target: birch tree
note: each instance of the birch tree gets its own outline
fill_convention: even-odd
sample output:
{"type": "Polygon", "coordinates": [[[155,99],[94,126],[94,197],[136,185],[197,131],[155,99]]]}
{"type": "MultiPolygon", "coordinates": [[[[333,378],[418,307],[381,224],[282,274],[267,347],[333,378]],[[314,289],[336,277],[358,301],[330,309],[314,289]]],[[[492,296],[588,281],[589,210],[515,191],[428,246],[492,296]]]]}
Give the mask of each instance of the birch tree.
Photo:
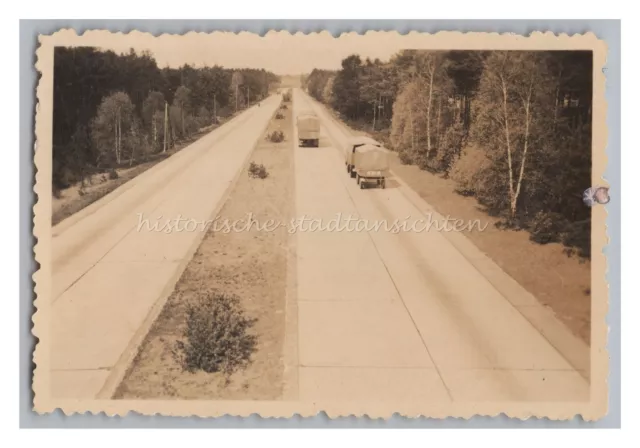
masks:
{"type": "Polygon", "coordinates": [[[419,93],[419,85],[415,82],[407,82],[401,89],[393,106],[393,118],[391,128],[390,138],[392,144],[399,152],[403,162],[408,163],[412,162],[417,152],[418,128],[416,121],[416,109],[419,105],[416,98],[419,93]]]}
{"type": "Polygon", "coordinates": [[[151,91],[143,104],[142,115],[143,121],[145,126],[149,131],[153,148],[158,149],[164,134],[164,119],[165,99],[163,93],[156,91],[151,91]]]}
{"type": "Polygon", "coordinates": [[[231,80],[231,91],[234,98],[235,104],[235,109],[237,112],[239,105],[239,101],[241,101],[241,96],[240,87],[243,83],[243,78],[242,73],[238,71],[234,71],[231,80]]]}
{"type": "Polygon", "coordinates": [[[548,131],[547,127],[540,125],[553,110],[545,104],[551,96],[551,90],[543,53],[502,51],[493,53],[486,59],[483,79],[481,80],[479,94],[482,99],[476,130],[476,135],[481,142],[491,148],[496,148],[498,152],[495,157],[505,159],[506,190],[510,219],[515,219],[518,212],[518,203],[527,171],[527,163],[533,141],[541,142],[543,134],[548,131]]]}
{"type": "Polygon", "coordinates": [[[321,99],[323,103],[328,104],[332,104],[334,100],[334,94],[333,90],[335,75],[332,74],[327,78],[326,83],[322,91],[321,99]]]}
{"type": "Polygon", "coordinates": [[[98,153],[101,160],[109,160],[114,162],[119,165],[123,159],[123,149],[127,144],[127,139],[130,138],[130,132],[133,125],[133,117],[134,107],[128,95],[123,92],[117,92],[104,98],[99,107],[96,116],[93,120],[91,126],[91,136],[98,153]]]}
{"type": "Polygon", "coordinates": [[[187,136],[185,125],[185,116],[190,108],[190,96],[191,92],[189,88],[180,85],[175,94],[174,100],[174,104],[180,111],[180,118],[182,135],[187,136]]]}
{"type": "Polygon", "coordinates": [[[440,113],[434,114],[434,97],[440,99],[443,95],[448,97],[450,81],[446,78],[446,53],[442,52],[421,52],[416,55],[416,79],[421,87],[421,92],[425,92],[420,96],[425,112],[426,134],[426,153],[428,158],[432,155],[433,143],[433,124],[436,124],[436,134],[440,133],[439,124],[440,126],[440,113]],[[435,117],[437,123],[433,123],[435,117]]]}

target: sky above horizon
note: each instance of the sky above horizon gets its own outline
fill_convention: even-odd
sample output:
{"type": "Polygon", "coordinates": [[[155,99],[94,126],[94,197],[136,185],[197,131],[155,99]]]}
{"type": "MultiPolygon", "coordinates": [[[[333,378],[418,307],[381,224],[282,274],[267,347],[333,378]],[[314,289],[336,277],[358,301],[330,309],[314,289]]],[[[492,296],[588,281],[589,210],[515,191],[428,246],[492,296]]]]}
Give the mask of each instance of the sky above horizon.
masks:
{"type": "Polygon", "coordinates": [[[193,32],[182,35],[163,34],[159,36],[135,31],[126,34],[99,30],[86,31],[80,36],[72,29],[65,29],[44,38],[53,37],[56,46],[92,46],[115,51],[121,53],[133,48],[137,51],[150,50],[160,67],[177,67],[187,64],[201,67],[219,65],[229,68],[263,68],[279,75],[296,75],[310,73],[314,68],[335,70],[340,68],[342,60],[352,54],[358,54],[363,58],[380,59],[385,61],[402,49],[449,50],[455,49],[480,50],[515,49],[521,50],[585,49],[585,39],[595,39],[594,35],[581,37],[582,41],[566,35],[556,36],[552,33],[540,34],[535,38],[493,33],[470,33],[442,32],[431,34],[412,32],[402,35],[395,31],[369,31],[364,34],[348,33],[335,37],[326,31],[304,34],[300,32],[292,34],[287,31],[271,31],[263,36],[247,32],[234,33],[230,32],[199,33],[193,32]]]}
{"type": "Polygon", "coordinates": [[[159,66],[179,67],[185,64],[200,66],[220,65],[229,68],[263,68],[279,75],[297,75],[311,72],[314,68],[327,69],[339,69],[343,59],[352,54],[359,54],[363,60],[366,58],[386,60],[403,48],[407,48],[405,39],[397,39],[403,36],[380,33],[371,33],[366,35],[346,34],[337,39],[326,32],[306,35],[301,33],[293,35],[286,32],[272,32],[263,37],[255,34],[244,32],[239,34],[229,33],[190,33],[180,38],[168,35],[154,36],[142,33],[113,35],[97,46],[121,53],[133,48],[137,51],[149,50],[154,56],[159,66]]]}

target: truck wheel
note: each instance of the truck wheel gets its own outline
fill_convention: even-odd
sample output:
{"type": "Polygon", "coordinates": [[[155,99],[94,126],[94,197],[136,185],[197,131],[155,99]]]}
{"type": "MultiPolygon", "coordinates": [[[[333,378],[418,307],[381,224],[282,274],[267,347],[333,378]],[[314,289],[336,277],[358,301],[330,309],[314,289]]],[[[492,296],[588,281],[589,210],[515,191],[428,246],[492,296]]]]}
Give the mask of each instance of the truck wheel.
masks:
{"type": "Polygon", "coordinates": [[[386,188],[386,180],[384,179],[382,179],[381,184],[381,188],[384,189],[386,188]]]}
{"type": "Polygon", "coordinates": [[[360,184],[361,182],[360,176],[356,173],[356,180],[357,184],[360,184]]]}
{"type": "Polygon", "coordinates": [[[355,167],[351,166],[351,173],[350,171],[351,178],[355,178],[356,176],[356,171],[355,173],[354,168],[355,167]]]}
{"type": "Polygon", "coordinates": [[[360,185],[360,189],[364,189],[365,187],[365,186],[364,182],[361,182],[360,185]]]}
{"type": "Polygon", "coordinates": [[[348,163],[346,166],[347,166],[347,173],[351,173],[351,167],[348,163]]]}
{"type": "Polygon", "coordinates": [[[315,147],[319,147],[319,139],[316,139],[315,142],[315,147]]]}

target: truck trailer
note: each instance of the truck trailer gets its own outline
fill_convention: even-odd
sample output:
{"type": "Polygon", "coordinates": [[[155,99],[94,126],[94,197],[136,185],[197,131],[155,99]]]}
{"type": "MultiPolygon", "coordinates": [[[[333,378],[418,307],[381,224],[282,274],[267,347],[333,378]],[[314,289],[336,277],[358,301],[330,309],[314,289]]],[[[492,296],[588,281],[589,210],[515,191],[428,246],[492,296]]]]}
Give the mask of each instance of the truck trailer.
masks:
{"type": "Polygon", "coordinates": [[[299,115],[297,119],[298,137],[300,146],[310,146],[317,147],[319,146],[320,128],[320,122],[317,116],[312,113],[304,113],[299,115]]]}

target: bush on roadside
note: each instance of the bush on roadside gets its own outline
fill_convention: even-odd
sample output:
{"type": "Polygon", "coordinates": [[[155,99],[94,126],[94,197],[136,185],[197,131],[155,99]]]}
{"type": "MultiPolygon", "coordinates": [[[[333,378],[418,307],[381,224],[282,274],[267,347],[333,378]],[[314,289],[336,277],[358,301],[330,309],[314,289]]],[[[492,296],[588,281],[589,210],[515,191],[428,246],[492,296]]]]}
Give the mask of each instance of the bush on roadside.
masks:
{"type": "Polygon", "coordinates": [[[278,112],[277,112],[275,116],[276,119],[284,119],[284,115],[282,113],[278,112]]]}
{"type": "Polygon", "coordinates": [[[285,137],[283,132],[278,130],[277,130],[267,135],[267,139],[272,142],[277,143],[284,141],[285,137]]]}
{"type": "Polygon", "coordinates": [[[401,163],[405,165],[409,165],[413,163],[413,159],[409,150],[403,148],[398,151],[398,156],[401,163]]]}
{"type": "Polygon", "coordinates": [[[591,255],[591,219],[586,219],[584,220],[578,221],[566,224],[562,236],[562,243],[566,246],[565,251],[577,253],[580,257],[587,258],[591,255]]]}
{"type": "Polygon", "coordinates": [[[285,110],[289,109],[288,108],[288,106],[287,105],[283,103],[282,105],[281,103],[280,109],[285,110]]]}
{"type": "Polygon", "coordinates": [[[109,174],[109,178],[110,180],[114,180],[119,178],[118,172],[114,169],[111,169],[108,174],[109,174]]]}
{"type": "Polygon", "coordinates": [[[187,304],[186,313],[186,324],[183,334],[184,340],[177,341],[174,353],[184,369],[190,372],[201,370],[209,373],[220,372],[229,375],[250,363],[252,354],[255,350],[257,342],[257,337],[249,333],[256,320],[247,317],[238,297],[221,293],[216,291],[208,291],[193,302],[187,304]]]}
{"type": "Polygon", "coordinates": [[[463,151],[460,157],[454,162],[449,176],[455,181],[455,192],[463,196],[475,196],[481,186],[482,171],[488,162],[483,154],[472,147],[469,147],[463,151]]]}
{"type": "Polygon", "coordinates": [[[255,162],[251,162],[249,166],[248,172],[250,177],[264,179],[268,177],[268,173],[264,165],[262,164],[256,164],[255,162]]]}
{"type": "Polygon", "coordinates": [[[560,241],[565,230],[566,222],[560,214],[551,212],[539,211],[529,223],[530,238],[531,240],[540,244],[546,244],[560,241]]]}

